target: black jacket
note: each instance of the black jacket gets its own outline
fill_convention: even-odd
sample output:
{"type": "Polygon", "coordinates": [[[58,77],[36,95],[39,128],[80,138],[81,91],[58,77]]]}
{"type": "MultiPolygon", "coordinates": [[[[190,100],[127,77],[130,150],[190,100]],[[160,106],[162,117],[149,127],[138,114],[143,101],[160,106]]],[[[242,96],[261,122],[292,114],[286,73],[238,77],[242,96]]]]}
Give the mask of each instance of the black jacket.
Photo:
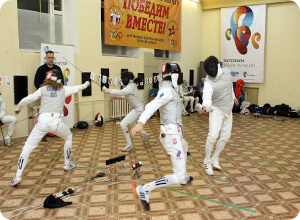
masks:
{"type": "Polygon", "coordinates": [[[43,84],[44,81],[46,77],[46,73],[51,70],[54,69],[59,69],[61,72],[61,76],[57,76],[57,77],[62,79],[62,83],[64,86],[64,78],[62,74],[61,68],[58,66],[54,64],[52,68],[49,68],[46,63],[42,65],[37,69],[37,70],[35,75],[34,84],[37,89],[39,88],[41,84],[43,84]]]}

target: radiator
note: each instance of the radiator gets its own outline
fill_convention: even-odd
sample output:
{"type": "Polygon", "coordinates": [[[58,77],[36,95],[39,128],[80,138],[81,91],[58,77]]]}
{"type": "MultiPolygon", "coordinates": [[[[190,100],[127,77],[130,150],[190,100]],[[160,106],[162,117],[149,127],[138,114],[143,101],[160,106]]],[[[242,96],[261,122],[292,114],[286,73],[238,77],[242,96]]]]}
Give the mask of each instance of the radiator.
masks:
{"type": "Polygon", "coordinates": [[[118,118],[125,117],[130,111],[131,110],[129,105],[127,101],[123,99],[112,99],[110,102],[110,118],[118,118]]]}

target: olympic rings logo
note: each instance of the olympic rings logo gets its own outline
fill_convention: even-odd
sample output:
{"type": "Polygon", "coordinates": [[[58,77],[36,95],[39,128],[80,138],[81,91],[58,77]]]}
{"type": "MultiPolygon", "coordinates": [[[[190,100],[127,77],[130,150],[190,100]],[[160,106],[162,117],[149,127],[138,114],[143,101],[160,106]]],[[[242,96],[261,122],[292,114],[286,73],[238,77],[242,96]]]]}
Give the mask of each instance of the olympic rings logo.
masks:
{"type": "Polygon", "coordinates": [[[119,33],[116,31],[109,31],[108,33],[110,39],[111,37],[111,40],[115,40],[119,41],[123,36],[122,32],[119,32],[119,33]]]}
{"type": "Polygon", "coordinates": [[[175,47],[177,45],[177,41],[172,39],[168,39],[168,43],[171,47],[175,47]]]}

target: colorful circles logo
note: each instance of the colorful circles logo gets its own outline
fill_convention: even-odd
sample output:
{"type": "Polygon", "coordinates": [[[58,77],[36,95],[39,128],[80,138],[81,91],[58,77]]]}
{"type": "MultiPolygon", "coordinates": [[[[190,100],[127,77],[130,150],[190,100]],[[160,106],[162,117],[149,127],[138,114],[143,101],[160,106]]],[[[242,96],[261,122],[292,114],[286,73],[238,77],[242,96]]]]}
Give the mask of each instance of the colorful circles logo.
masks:
{"type": "Polygon", "coordinates": [[[177,41],[172,39],[168,39],[168,43],[170,46],[171,47],[175,47],[177,45],[177,41]]]}
{"type": "Polygon", "coordinates": [[[45,55],[47,52],[48,50],[49,52],[49,47],[47,46],[45,46],[44,49],[45,55]]]}
{"type": "Polygon", "coordinates": [[[112,31],[109,31],[108,33],[110,39],[111,37],[111,40],[115,40],[120,41],[118,40],[122,39],[123,36],[122,32],[112,31]]]}
{"type": "MultiPolygon", "coordinates": [[[[228,28],[225,32],[225,36],[228,41],[231,40],[230,34],[233,38],[235,42],[236,47],[240,54],[244,55],[248,52],[247,48],[251,34],[250,26],[252,25],[254,18],[253,12],[249,7],[245,6],[240,6],[232,13],[230,24],[231,22],[231,28],[228,28]],[[242,15],[246,15],[245,16],[242,21],[242,25],[240,27],[238,23],[242,15]]],[[[258,33],[254,33],[252,36],[251,41],[254,48],[256,49],[260,48],[258,43],[261,39],[261,35],[258,33]]]]}
{"type": "Polygon", "coordinates": [[[70,75],[70,69],[66,68],[65,68],[63,72],[64,82],[65,80],[65,85],[67,85],[68,79],[68,78],[70,75]]]}

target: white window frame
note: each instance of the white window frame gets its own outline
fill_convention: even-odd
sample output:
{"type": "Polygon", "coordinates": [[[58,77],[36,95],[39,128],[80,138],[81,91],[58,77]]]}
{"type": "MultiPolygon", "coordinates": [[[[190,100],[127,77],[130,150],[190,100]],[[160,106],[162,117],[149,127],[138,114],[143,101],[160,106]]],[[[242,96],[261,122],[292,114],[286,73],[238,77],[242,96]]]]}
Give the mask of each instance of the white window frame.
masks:
{"type": "Polygon", "coordinates": [[[153,54],[155,58],[162,59],[170,59],[170,52],[171,51],[167,50],[154,49],[153,54]],[[162,51],[163,55],[162,53],[162,56],[156,56],[155,53],[156,50],[158,50],[162,51]]]}
{"type": "MultiPolygon", "coordinates": [[[[64,15],[64,1],[66,0],[61,0],[61,6],[62,10],[60,11],[58,10],[54,10],[54,0],[48,0],[48,13],[50,17],[50,42],[41,42],[44,43],[57,43],[55,37],[55,15],[65,16],[64,15]]],[[[31,49],[19,48],[20,51],[27,52],[40,52],[40,49],[31,49]]],[[[63,20],[62,26],[62,30],[64,30],[64,21],[63,20]]],[[[64,40],[64,31],[63,31],[62,35],[64,40]]]]}
{"type": "MultiPolygon", "coordinates": [[[[64,0],[61,0],[61,5],[62,9],[61,11],[57,10],[54,9],[54,0],[49,0],[50,14],[51,33],[51,42],[56,43],[55,40],[55,17],[53,16],[57,15],[64,16],[63,9],[64,11],[64,0]]],[[[62,34],[64,34],[63,32],[62,34]]]]}

